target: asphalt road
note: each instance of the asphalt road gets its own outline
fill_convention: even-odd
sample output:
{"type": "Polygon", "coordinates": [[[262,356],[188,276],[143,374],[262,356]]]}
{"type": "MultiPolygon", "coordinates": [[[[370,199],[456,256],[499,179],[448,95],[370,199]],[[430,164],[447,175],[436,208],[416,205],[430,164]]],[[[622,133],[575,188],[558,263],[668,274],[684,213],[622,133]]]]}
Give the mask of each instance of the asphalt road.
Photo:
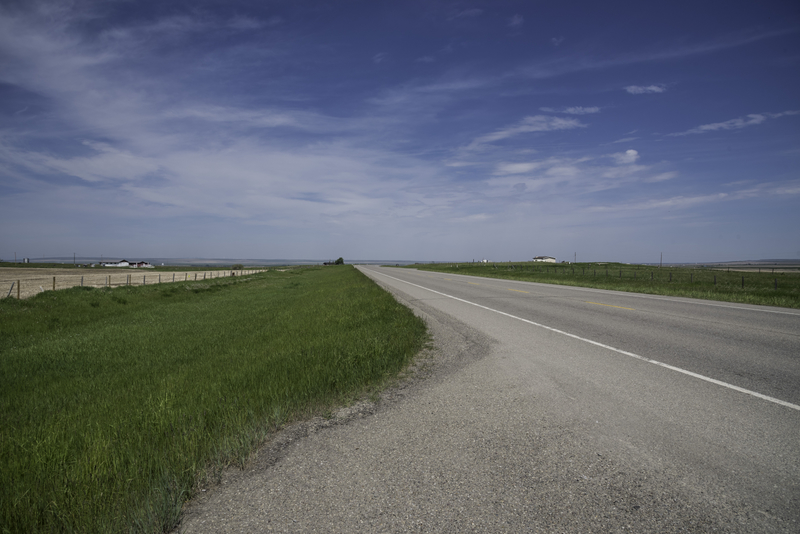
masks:
{"type": "Polygon", "coordinates": [[[246,471],[227,473],[221,485],[206,492],[188,508],[180,530],[190,532],[800,532],[800,315],[798,311],[383,268],[360,268],[426,319],[434,336],[434,347],[419,376],[377,405],[364,404],[338,414],[337,419],[296,425],[264,449],[246,471]]]}

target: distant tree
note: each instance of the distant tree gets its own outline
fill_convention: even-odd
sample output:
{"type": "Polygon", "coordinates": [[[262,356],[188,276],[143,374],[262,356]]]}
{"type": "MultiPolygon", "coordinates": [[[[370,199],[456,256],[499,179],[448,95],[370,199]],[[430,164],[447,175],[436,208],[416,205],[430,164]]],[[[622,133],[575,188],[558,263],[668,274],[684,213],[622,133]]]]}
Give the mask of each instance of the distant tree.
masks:
{"type": "Polygon", "coordinates": [[[243,264],[235,264],[232,266],[232,270],[243,270],[244,267],[243,264]]]}
{"type": "Polygon", "coordinates": [[[342,257],[340,257],[333,263],[336,265],[340,265],[344,264],[344,261],[342,257]]]}

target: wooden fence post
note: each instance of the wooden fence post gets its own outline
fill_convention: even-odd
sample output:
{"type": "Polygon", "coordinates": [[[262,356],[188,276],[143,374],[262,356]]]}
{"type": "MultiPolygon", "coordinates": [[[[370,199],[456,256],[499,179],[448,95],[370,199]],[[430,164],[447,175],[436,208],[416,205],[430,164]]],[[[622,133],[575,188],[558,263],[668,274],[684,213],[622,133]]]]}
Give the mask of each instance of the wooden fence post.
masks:
{"type": "Polygon", "coordinates": [[[84,278],[82,275],[81,280],[81,287],[83,287],[84,282],[84,278]]]}
{"type": "Polygon", "coordinates": [[[56,278],[54,275],[53,280],[53,291],[55,291],[56,285],[56,278]]]}
{"type": "Polygon", "coordinates": [[[17,282],[17,298],[19,301],[20,297],[20,290],[21,282],[19,279],[17,282]]]}

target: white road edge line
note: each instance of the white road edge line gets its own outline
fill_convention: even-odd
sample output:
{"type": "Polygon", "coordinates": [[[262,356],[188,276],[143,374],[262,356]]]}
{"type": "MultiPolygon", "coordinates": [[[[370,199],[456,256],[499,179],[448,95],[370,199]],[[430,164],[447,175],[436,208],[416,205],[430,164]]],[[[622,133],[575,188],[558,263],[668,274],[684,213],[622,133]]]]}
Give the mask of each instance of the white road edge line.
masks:
{"type": "Polygon", "coordinates": [[[696,373],[623,350],[585,338],[513,315],[447,294],[372,270],[368,271],[445,297],[468,304],[524,322],[550,331],[606,349],[683,374],[717,385],[727,388],[783,406],[800,411],[800,406],[772,397],[696,373]]]}

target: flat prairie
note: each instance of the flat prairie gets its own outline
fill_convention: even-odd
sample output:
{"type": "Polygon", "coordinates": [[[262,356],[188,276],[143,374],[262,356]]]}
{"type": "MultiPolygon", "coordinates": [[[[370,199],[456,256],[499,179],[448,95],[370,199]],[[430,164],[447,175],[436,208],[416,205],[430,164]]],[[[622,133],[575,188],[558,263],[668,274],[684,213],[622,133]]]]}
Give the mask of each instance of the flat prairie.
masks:
{"type": "Polygon", "coordinates": [[[112,269],[82,268],[1,268],[0,273],[0,298],[18,296],[17,284],[19,284],[19,298],[27,298],[44,291],[64,289],[82,285],[90,287],[117,287],[125,285],[144,285],[192,280],[202,280],[230,276],[233,271],[235,275],[248,274],[255,271],[210,270],[204,271],[156,271],[152,269],[134,269],[116,268],[112,269]]]}

